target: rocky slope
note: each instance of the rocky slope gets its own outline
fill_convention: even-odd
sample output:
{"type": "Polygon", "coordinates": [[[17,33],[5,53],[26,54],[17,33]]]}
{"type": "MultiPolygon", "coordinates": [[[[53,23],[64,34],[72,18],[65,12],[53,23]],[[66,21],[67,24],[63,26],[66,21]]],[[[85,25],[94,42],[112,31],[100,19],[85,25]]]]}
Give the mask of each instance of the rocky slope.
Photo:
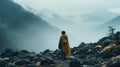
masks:
{"type": "Polygon", "coordinates": [[[72,67],[73,67],[76,65],[80,65],[78,66],[81,67],[118,67],[120,66],[119,62],[120,64],[120,51],[119,53],[120,49],[120,32],[116,32],[118,33],[115,33],[113,37],[115,37],[111,39],[111,36],[107,36],[102,38],[97,42],[93,43],[83,43],[85,42],[80,43],[80,45],[76,47],[72,48],[71,47],[72,56],[65,58],[67,59],[63,59],[61,58],[61,54],[60,50],[57,49],[54,51],[48,49],[44,51],[39,53],[31,52],[30,52],[26,50],[16,51],[9,49],[7,49],[3,51],[1,51],[0,56],[0,66],[5,67],[16,67],[20,66],[25,67],[32,67],[30,66],[35,67],[71,67],[70,64],[76,64],[73,66],[72,67]],[[109,43],[113,43],[117,45],[113,48],[114,49],[109,50],[102,54],[98,57],[96,59],[96,57],[101,51],[105,47],[109,45],[111,44],[109,43]],[[77,62],[77,64],[74,63],[77,62]]]}

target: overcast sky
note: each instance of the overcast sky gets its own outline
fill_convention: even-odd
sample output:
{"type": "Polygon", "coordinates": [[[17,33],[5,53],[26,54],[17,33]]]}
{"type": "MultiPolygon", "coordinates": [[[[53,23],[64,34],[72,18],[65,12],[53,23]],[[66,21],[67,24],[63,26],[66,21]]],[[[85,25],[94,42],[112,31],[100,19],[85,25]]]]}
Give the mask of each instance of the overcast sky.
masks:
{"type": "MultiPolygon", "coordinates": [[[[100,32],[100,33],[97,32],[96,34],[95,32],[91,32],[91,31],[94,28],[94,25],[96,27],[96,25],[98,25],[98,23],[96,23],[96,22],[100,22],[101,23],[101,22],[106,22],[114,18],[114,17],[116,17],[116,15],[114,16],[114,15],[111,15],[111,12],[112,14],[116,14],[119,15],[120,14],[120,0],[14,0],[16,3],[21,4],[23,7],[28,7],[40,11],[41,9],[47,9],[47,10],[50,10],[51,12],[54,12],[60,15],[63,15],[63,16],[72,16],[76,18],[72,18],[72,21],[74,19],[76,20],[77,19],[77,21],[74,21],[79,24],[72,24],[72,29],[68,29],[68,27],[65,26],[67,28],[67,31],[69,31],[70,34],[74,35],[75,38],[79,38],[77,39],[78,41],[77,41],[79,43],[80,41],[83,41],[83,42],[93,42],[96,41],[105,35],[107,35],[104,33],[103,32],[100,32]],[[93,23],[89,23],[89,24],[87,23],[87,24],[84,24],[83,21],[81,22],[81,18],[78,17],[79,18],[75,17],[77,15],[81,16],[81,15],[84,15],[87,16],[87,19],[84,20],[88,20],[88,22],[90,22],[90,20],[97,20],[97,21],[95,21],[96,24],[93,23]],[[88,14],[88,15],[85,14],[88,14]],[[100,21],[103,20],[103,21],[100,21]],[[94,12],[94,13],[93,12],[94,12]],[[79,21],[80,20],[80,21],[79,21]],[[80,23],[79,23],[80,22],[80,23]]],[[[84,16],[81,17],[84,18],[84,16]]],[[[62,28],[62,25],[61,25],[61,28],[62,28]]],[[[56,19],[56,17],[54,17],[56,19]]],[[[91,22],[93,22],[93,21],[91,21],[91,22]]],[[[87,21],[84,21],[87,22],[87,21]]],[[[63,25],[64,26],[64,24],[63,25]]],[[[71,38],[72,39],[72,37],[71,38]]],[[[71,19],[70,19],[71,20],[71,19]]],[[[71,41],[70,41],[71,42],[71,41]]],[[[74,44],[73,45],[74,45],[74,44]]],[[[78,45],[78,44],[77,44],[78,45]]]]}
{"type": "Polygon", "coordinates": [[[13,0],[16,2],[25,6],[33,8],[37,10],[45,8],[43,9],[47,9],[60,14],[64,15],[73,14],[71,15],[79,14],[83,14],[90,13],[97,10],[105,10],[103,9],[110,11],[114,13],[120,13],[120,0],[13,0]]]}

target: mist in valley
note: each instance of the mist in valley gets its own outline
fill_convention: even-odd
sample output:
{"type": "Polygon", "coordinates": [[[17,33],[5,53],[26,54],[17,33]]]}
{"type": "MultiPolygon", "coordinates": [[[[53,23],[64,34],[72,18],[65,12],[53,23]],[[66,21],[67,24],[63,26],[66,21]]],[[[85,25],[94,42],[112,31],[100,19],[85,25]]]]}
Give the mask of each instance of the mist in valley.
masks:
{"type": "MultiPolygon", "coordinates": [[[[82,42],[88,43],[92,42],[96,42],[101,38],[108,35],[108,28],[109,24],[118,29],[119,31],[117,24],[119,23],[119,19],[120,19],[119,14],[114,13],[108,10],[101,9],[93,10],[84,10],[83,12],[81,9],[79,13],[79,11],[65,10],[64,13],[62,9],[61,12],[60,12],[55,9],[49,9],[52,7],[47,8],[46,9],[44,5],[42,8],[41,4],[39,10],[37,6],[36,9],[33,2],[33,6],[27,0],[23,1],[17,0],[1,0],[0,3],[0,49],[2,50],[8,48],[14,49],[17,50],[26,49],[26,50],[38,52],[43,51],[46,49],[49,49],[54,50],[58,48],[58,44],[60,36],[61,36],[61,31],[65,29],[66,33],[68,36],[71,48],[77,46],[82,42]],[[117,22],[115,23],[113,25],[113,22],[117,22]],[[114,21],[117,20],[118,20],[118,21],[114,21]],[[76,13],[77,11],[77,15],[76,13]],[[28,3],[30,4],[27,4],[28,3]]],[[[50,5],[49,3],[48,5],[50,5]]],[[[69,3],[68,5],[70,5],[69,3]]]]}

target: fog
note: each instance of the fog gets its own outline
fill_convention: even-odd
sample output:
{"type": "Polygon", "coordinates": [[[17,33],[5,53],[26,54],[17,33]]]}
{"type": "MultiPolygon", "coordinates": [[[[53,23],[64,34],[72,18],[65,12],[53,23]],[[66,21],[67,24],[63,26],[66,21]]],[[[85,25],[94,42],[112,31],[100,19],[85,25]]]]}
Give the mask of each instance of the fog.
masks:
{"type": "Polygon", "coordinates": [[[59,39],[58,35],[59,35],[60,30],[50,25],[45,21],[41,18],[28,11],[24,10],[21,6],[15,3],[14,3],[10,0],[1,0],[0,3],[0,45],[1,43],[0,47],[0,51],[1,50],[8,48],[14,49],[18,50],[25,49],[37,52],[47,49],[53,49],[57,48],[56,44],[58,43],[54,42],[56,43],[53,42],[56,41],[58,42],[59,41],[55,39],[59,39]],[[55,36],[56,35],[58,36],[55,36]]]}
{"type": "MultiPolygon", "coordinates": [[[[21,1],[17,0],[0,0],[0,45],[0,50],[2,50],[8,48],[14,49],[17,50],[26,49],[26,50],[38,52],[43,51],[46,49],[50,49],[53,50],[58,49],[58,45],[59,39],[61,35],[61,31],[65,29],[66,33],[68,36],[71,48],[77,46],[82,42],[88,43],[92,42],[96,42],[101,38],[105,36],[107,36],[107,27],[103,29],[101,27],[102,31],[102,33],[98,28],[102,25],[113,18],[117,16],[117,14],[115,14],[108,10],[104,10],[102,9],[98,11],[90,10],[80,10],[80,14],[78,10],[76,14],[71,8],[68,12],[68,10],[61,11],[62,13],[51,8],[50,9],[41,6],[41,7],[37,9],[34,7],[33,7],[35,4],[32,6],[31,2],[30,4],[25,4],[30,2],[21,1]],[[103,14],[106,14],[106,16],[101,15],[103,14]]],[[[53,2],[52,0],[51,4],[53,2]]],[[[70,1],[71,3],[73,2],[71,1],[70,1]]],[[[50,5],[49,3],[48,5],[50,5]]],[[[71,5],[70,3],[69,5],[71,5]]],[[[56,7],[58,7],[57,5],[56,7]]]]}

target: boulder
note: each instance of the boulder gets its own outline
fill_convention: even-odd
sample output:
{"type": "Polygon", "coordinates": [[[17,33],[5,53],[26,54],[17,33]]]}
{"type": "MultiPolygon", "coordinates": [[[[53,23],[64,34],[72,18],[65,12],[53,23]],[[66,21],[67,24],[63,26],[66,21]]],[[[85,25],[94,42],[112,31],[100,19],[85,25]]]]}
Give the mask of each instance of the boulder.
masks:
{"type": "Polygon", "coordinates": [[[21,55],[24,55],[30,52],[26,50],[22,50],[18,53],[21,55]]]}
{"type": "Polygon", "coordinates": [[[9,60],[9,58],[0,58],[0,67],[7,67],[9,60]]]}
{"type": "Polygon", "coordinates": [[[39,67],[35,64],[29,64],[24,67],[39,67]]]}
{"type": "Polygon", "coordinates": [[[82,64],[78,61],[74,59],[75,60],[71,60],[69,63],[69,67],[82,67],[82,64]]]}
{"type": "Polygon", "coordinates": [[[55,50],[53,54],[54,54],[53,57],[55,59],[62,58],[62,55],[60,50],[55,50]]]}
{"type": "Polygon", "coordinates": [[[108,63],[106,67],[120,67],[120,59],[118,59],[114,61],[108,63]]]}
{"type": "Polygon", "coordinates": [[[41,65],[44,66],[51,65],[49,64],[54,64],[54,61],[50,59],[46,59],[42,61],[41,60],[41,65]]]}
{"type": "Polygon", "coordinates": [[[112,52],[116,53],[116,55],[120,55],[120,45],[116,46],[115,49],[114,47],[112,52]]]}
{"type": "Polygon", "coordinates": [[[2,58],[7,57],[12,57],[14,55],[14,51],[10,49],[6,49],[2,52],[1,53],[1,57],[4,57],[2,58]]]}
{"type": "Polygon", "coordinates": [[[24,65],[26,65],[30,63],[28,60],[22,59],[20,59],[16,61],[15,64],[15,65],[19,66],[24,65]]]}
{"type": "Polygon", "coordinates": [[[43,55],[47,54],[50,50],[49,49],[45,49],[47,50],[43,51],[43,55]]]}

